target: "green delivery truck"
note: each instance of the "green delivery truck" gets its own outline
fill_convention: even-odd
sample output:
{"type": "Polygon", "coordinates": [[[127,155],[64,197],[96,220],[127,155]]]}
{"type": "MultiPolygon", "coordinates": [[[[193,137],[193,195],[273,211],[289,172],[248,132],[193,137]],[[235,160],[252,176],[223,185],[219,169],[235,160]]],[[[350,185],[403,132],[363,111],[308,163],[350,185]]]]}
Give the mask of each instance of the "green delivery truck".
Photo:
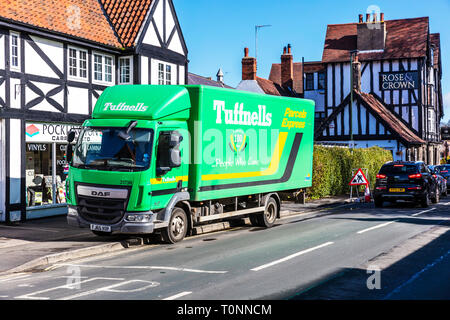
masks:
{"type": "Polygon", "coordinates": [[[271,96],[235,90],[203,86],[124,85],[107,88],[97,101],[91,119],[84,121],[75,143],[76,132],[69,133],[67,155],[70,167],[66,185],[66,193],[69,210],[67,218],[70,225],[89,228],[97,235],[108,235],[112,233],[141,234],[160,232],[165,242],[174,243],[181,240],[199,225],[237,217],[249,217],[253,225],[271,228],[280,212],[280,192],[310,187],[312,182],[314,114],[314,102],[309,100],[271,96]]]}

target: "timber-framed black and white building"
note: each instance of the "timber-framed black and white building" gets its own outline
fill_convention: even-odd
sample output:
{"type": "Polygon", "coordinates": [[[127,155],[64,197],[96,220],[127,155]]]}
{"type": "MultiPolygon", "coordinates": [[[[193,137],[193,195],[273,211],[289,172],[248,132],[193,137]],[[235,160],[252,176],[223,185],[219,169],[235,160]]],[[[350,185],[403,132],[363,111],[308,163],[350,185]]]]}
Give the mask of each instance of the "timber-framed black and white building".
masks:
{"type": "Polygon", "coordinates": [[[124,84],[187,84],[188,66],[188,52],[172,0],[77,0],[52,2],[53,7],[49,7],[44,1],[32,0],[13,0],[2,4],[0,8],[0,222],[18,221],[66,212],[64,181],[66,176],[65,143],[67,132],[73,127],[77,127],[89,117],[100,94],[108,86],[124,84]]]}
{"type": "Polygon", "coordinates": [[[379,16],[368,14],[363,22],[363,15],[359,15],[359,22],[355,23],[328,25],[321,64],[324,68],[323,80],[325,84],[319,90],[323,97],[316,109],[315,141],[339,143],[348,143],[352,140],[356,148],[376,146],[391,150],[394,160],[420,160],[430,164],[438,164],[440,159],[440,135],[439,124],[443,114],[443,105],[441,83],[442,76],[439,33],[430,33],[429,17],[384,21],[384,13],[379,16]],[[350,78],[353,73],[353,86],[350,78]]]}

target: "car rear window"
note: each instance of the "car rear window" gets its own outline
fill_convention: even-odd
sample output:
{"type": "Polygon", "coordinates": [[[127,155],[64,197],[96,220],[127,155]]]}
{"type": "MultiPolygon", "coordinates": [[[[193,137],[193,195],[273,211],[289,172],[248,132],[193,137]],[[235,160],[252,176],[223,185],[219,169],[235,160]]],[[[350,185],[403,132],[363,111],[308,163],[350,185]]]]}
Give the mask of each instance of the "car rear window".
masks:
{"type": "Polygon", "coordinates": [[[413,165],[386,165],[381,168],[379,173],[382,174],[410,174],[417,173],[419,170],[417,166],[413,165]]]}

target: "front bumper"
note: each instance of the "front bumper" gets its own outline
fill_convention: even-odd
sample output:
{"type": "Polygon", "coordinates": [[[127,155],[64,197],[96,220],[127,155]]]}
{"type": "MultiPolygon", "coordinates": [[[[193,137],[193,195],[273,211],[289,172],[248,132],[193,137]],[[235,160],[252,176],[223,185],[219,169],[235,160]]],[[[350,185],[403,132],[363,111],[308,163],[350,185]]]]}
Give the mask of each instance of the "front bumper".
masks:
{"type": "MultiPolygon", "coordinates": [[[[69,225],[81,228],[90,228],[91,224],[99,225],[103,225],[111,227],[111,232],[115,234],[151,234],[156,229],[155,224],[156,214],[150,211],[146,212],[142,212],[142,214],[147,214],[151,215],[150,222],[130,222],[125,220],[128,213],[125,213],[124,217],[118,222],[114,224],[104,224],[96,222],[92,222],[88,221],[78,214],[77,208],[69,205],[69,212],[67,216],[67,221],[69,225]]],[[[162,227],[160,223],[158,223],[158,227],[162,227]]],[[[136,214],[134,211],[132,214],[136,214]]]]}

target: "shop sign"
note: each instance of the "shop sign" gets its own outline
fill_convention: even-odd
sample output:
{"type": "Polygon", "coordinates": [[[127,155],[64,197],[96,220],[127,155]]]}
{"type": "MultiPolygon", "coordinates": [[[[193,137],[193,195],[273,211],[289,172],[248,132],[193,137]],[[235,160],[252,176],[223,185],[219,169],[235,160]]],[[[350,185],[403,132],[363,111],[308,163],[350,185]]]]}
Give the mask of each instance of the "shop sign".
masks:
{"type": "Polygon", "coordinates": [[[47,123],[31,123],[27,122],[25,128],[26,138],[26,142],[33,142],[50,143],[54,142],[61,143],[67,143],[67,136],[68,132],[72,129],[76,130],[76,132],[80,132],[80,125],[76,124],[47,123]]]}
{"type": "Polygon", "coordinates": [[[419,89],[419,75],[418,71],[399,71],[395,72],[379,72],[380,90],[400,90],[419,89]]]}

